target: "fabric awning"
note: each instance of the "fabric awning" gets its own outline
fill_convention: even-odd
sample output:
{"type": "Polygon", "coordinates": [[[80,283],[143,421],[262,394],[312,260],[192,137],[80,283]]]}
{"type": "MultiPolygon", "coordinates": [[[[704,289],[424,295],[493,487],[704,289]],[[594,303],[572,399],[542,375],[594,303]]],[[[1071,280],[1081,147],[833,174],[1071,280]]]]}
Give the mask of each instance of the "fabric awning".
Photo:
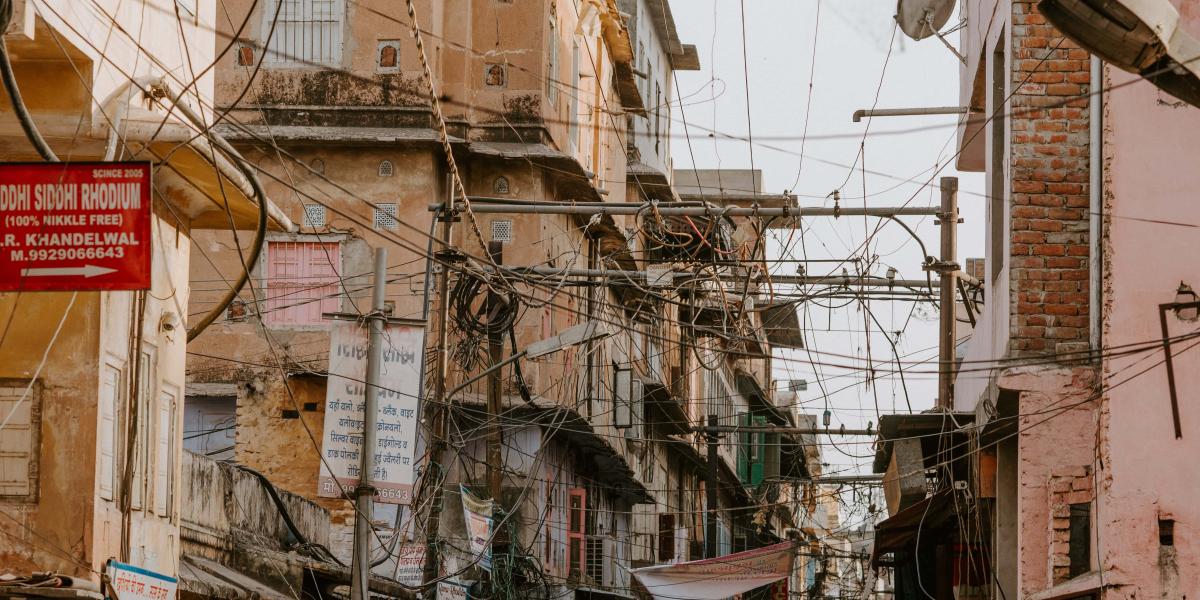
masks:
{"type": "Polygon", "coordinates": [[[656,600],[677,600],[684,598],[699,600],[719,600],[743,593],[788,577],[792,574],[797,545],[789,541],[756,549],[708,559],[634,569],[630,571],[656,600]]]}

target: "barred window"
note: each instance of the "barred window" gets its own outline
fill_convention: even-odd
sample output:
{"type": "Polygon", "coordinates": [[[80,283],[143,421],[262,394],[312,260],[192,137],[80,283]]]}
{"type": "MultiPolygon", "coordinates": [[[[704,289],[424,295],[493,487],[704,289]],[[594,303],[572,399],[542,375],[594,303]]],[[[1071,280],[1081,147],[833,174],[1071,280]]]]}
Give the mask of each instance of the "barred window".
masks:
{"type": "Polygon", "coordinates": [[[268,3],[264,12],[263,39],[270,38],[267,44],[267,61],[273,63],[289,63],[316,66],[335,66],[340,63],[342,50],[342,32],[345,9],[344,0],[276,0],[268,3]]]}
{"type": "Polygon", "coordinates": [[[397,222],[396,218],[397,210],[397,204],[393,203],[377,203],[374,214],[374,228],[384,230],[393,230],[397,229],[397,222]]]}

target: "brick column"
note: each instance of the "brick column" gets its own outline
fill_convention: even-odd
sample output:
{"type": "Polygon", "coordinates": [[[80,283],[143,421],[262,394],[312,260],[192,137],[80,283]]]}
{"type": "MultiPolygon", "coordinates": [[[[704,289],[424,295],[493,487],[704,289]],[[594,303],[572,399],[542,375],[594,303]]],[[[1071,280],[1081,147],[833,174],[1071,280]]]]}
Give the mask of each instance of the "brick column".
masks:
{"type": "Polygon", "coordinates": [[[1010,260],[1011,350],[1016,356],[1086,350],[1089,337],[1088,215],[1089,103],[1089,54],[1068,40],[1037,12],[1035,1],[1013,0],[1012,15],[1010,102],[1011,144],[1011,255],[1010,260]]]}

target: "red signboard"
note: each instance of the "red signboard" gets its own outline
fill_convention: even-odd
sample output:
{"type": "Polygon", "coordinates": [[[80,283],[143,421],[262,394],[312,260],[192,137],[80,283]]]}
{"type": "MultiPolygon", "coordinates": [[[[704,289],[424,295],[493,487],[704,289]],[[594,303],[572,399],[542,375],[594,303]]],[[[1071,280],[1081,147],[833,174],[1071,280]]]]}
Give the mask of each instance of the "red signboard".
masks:
{"type": "Polygon", "coordinates": [[[68,163],[0,164],[0,291],[92,290],[141,290],[150,288],[151,248],[151,165],[144,162],[78,162],[68,163]]]}

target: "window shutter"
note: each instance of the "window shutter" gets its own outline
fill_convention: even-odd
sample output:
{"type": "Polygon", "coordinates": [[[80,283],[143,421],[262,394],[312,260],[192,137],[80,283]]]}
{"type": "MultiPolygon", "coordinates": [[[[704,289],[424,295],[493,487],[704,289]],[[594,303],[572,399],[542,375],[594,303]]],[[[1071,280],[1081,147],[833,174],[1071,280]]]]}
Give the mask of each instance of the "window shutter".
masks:
{"type": "MultiPolygon", "coordinates": [[[[737,471],[738,479],[745,484],[748,484],[750,480],[751,466],[750,454],[751,446],[751,433],[744,431],[738,432],[737,457],[737,471]]],[[[750,416],[746,413],[738,413],[738,425],[742,427],[749,426],[751,421],[750,416]]]]}
{"type": "Polygon", "coordinates": [[[159,397],[156,433],[154,478],[154,509],[156,514],[163,516],[170,516],[173,505],[173,492],[175,456],[174,450],[175,428],[175,415],[177,394],[170,390],[163,390],[159,397]]]}
{"type": "Polygon", "coordinates": [[[339,283],[341,269],[340,244],[336,242],[270,242],[267,251],[267,292],[265,321],[272,325],[319,325],[324,323],[322,312],[337,312],[340,306],[340,296],[343,291],[339,283]]]}
{"type": "Polygon", "coordinates": [[[582,576],[586,565],[586,490],[582,488],[569,488],[568,495],[568,576],[582,576]]]}
{"type": "MultiPolygon", "coordinates": [[[[766,451],[765,432],[757,431],[750,434],[752,444],[750,449],[751,455],[749,484],[752,486],[758,486],[763,482],[764,478],[766,451]]],[[[762,427],[766,426],[766,418],[762,416],[754,416],[751,420],[752,425],[756,427],[762,427]]]]}
{"type": "Polygon", "coordinates": [[[658,514],[658,562],[665,562],[675,560],[675,538],[676,534],[675,527],[675,514],[658,514]]]}
{"type": "Polygon", "coordinates": [[[6,422],[5,428],[0,434],[0,496],[6,500],[34,502],[37,498],[36,463],[39,451],[38,423],[37,414],[40,403],[40,385],[29,380],[0,380],[0,421],[6,422]]]}

